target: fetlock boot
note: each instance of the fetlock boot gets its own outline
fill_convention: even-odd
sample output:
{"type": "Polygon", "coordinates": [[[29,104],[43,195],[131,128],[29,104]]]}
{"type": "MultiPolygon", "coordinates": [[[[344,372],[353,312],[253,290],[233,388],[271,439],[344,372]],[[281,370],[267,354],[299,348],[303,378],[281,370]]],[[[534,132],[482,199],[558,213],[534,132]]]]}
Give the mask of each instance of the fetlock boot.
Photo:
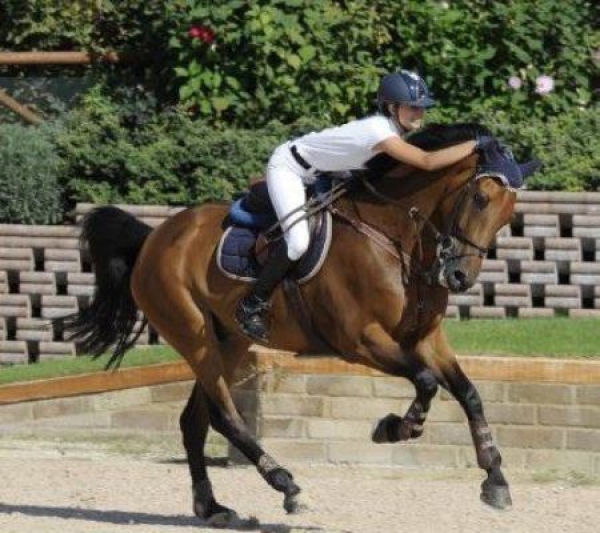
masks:
{"type": "Polygon", "coordinates": [[[270,299],[277,286],[296,263],[288,257],[285,242],[281,242],[270,254],[250,294],[241,300],[236,311],[236,317],[244,333],[253,339],[263,342],[268,342],[270,299]]]}

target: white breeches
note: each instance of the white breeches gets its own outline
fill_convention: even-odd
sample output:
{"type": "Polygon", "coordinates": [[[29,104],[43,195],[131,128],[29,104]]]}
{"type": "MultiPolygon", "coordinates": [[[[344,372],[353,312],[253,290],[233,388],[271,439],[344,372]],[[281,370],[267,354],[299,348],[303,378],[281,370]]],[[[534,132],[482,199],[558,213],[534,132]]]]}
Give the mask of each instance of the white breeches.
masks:
{"type": "MultiPolygon", "coordinates": [[[[313,181],[313,173],[300,166],[291,155],[288,142],[282,145],[275,150],[269,161],[266,171],[266,178],[269,195],[279,220],[285,218],[288,214],[304,205],[306,201],[306,183],[313,181]]],[[[306,214],[304,210],[300,209],[283,222],[284,236],[287,246],[287,253],[290,260],[297,260],[307,251],[310,239],[308,220],[298,220],[306,214]]]]}

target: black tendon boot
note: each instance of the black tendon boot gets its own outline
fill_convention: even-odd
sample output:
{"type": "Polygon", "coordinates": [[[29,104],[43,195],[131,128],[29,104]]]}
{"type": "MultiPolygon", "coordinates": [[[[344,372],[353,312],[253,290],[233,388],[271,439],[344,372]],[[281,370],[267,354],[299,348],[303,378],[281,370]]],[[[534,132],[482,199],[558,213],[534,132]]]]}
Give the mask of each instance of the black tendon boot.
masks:
{"type": "Polygon", "coordinates": [[[269,256],[250,294],[241,300],[236,311],[236,317],[240,324],[243,332],[250,337],[261,342],[268,342],[268,321],[271,304],[269,300],[278,285],[296,262],[288,258],[286,242],[281,241],[273,250],[269,256]]]}

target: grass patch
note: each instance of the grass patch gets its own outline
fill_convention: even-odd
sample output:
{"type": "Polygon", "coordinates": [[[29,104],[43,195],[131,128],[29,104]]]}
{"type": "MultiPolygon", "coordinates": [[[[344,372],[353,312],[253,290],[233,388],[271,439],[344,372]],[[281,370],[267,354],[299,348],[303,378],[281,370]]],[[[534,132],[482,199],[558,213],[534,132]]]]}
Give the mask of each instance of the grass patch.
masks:
{"type": "MultiPolygon", "coordinates": [[[[561,358],[600,359],[600,319],[581,319],[553,318],[551,319],[521,319],[495,320],[445,321],[445,326],[452,346],[459,354],[472,354],[552,357],[561,358]]],[[[102,371],[107,360],[107,356],[94,361],[87,357],[78,357],[73,359],[58,360],[43,362],[32,365],[17,365],[0,367],[0,385],[9,383],[44,379],[102,371]]],[[[134,349],[127,353],[122,363],[122,367],[140,366],[182,360],[171,347],[161,346],[134,349]]]]}
{"type": "MultiPolygon", "coordinates": [[[[108,358],[104,356],[94,361],[89,357],[78,357],[71,359],[55,360],[42,362],[30,365],[16,365],[0,367],[0,385],[16,382],[29,381],[82,374],[103,371],[108,358]]],[[[180,360],[182,359],[172,348],[164,346],[132,349],[122,361],[121,368],[137,366],[142,366],[180,360]]]]}
{"type": "Polygon", "coordinates": [[[549,318],[551,319],[523,319],[451,321],[445,321],[445,326],[451,345],[459,354],[492,354],[541,357],[600,359],[600,319],[590,319],[549,318]]]}

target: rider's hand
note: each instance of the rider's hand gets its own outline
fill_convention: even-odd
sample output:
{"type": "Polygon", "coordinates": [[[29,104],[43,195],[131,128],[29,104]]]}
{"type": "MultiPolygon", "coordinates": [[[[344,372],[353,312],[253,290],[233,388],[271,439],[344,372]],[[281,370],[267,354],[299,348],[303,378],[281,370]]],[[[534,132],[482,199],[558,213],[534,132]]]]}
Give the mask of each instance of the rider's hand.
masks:
{"type": "Polygon", "coordinates": [[[486,151],[489,147],[498,142],[494,137],[486,135],[478,135],[474,151],[477,152],[482,152],[486,151]]]}

